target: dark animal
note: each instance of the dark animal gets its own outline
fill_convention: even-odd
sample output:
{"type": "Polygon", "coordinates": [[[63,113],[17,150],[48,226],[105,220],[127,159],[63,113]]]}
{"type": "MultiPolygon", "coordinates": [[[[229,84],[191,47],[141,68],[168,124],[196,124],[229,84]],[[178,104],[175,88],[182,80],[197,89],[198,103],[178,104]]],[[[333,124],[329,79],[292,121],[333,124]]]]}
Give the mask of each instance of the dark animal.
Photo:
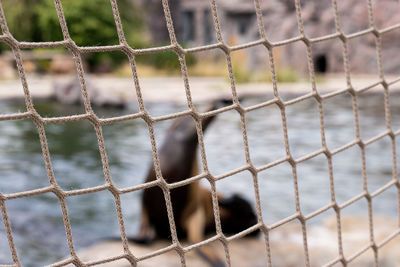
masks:
{"type": "MultiPolygon", "coordinates": [[[[177,233],[179,237],[187,238],[191,243],[201,242],[206,234],[215,233],[215,225],[211,194],[209,190],[201,186],[199,182],[195,182],[188,185],[171,189],[171,200],[177,233]]],[[[169,183],[177,182],[199,174],[197,159],[198,138],[194,119],[190,117],[183,117],[174,121],[167,132],[166,139],[159,151],[159,159],[163,178],[169,183]]],[[[140,233],[132,240],[142,243],[147,243],[157,238],[170,238],[171,234],[163,191],[158,187],[152,187],[144,190],[142,198],[142,213],[140,233]]],[[[236,194],[230,197],[224,197],[218,193],[218,199],[222,229],[225,234],[232,234],[240,232],[257,223],[257,218],[249,202],[236,194]]],[[[224,266],[221,260],[209,246],[203,246],[196,251],[212,266],[224,266]]],[[[202,120],[202,128],[204,132],[216,116],[211,116],[202,120]]],[[[153,181],[157,178],[152,164],[145,182],[153,181]]],[[[213,110],[224,102],[216,101],[207,111],[213,110]]]]}

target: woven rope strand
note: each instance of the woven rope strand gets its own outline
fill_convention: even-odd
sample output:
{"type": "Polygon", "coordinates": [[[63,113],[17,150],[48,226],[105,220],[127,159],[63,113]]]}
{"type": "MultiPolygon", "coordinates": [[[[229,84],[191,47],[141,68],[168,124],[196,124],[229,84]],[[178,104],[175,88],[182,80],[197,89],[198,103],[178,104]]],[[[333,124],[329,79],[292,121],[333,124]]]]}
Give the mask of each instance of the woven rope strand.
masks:
{"type": "MultiPolygon", "coordinates": [[[[231,266],[229,243],[236,238],[225,238],[221,225],[217,194],[216,181],[230,176],[242,171],[249,171],[252,175],[259,229],[264,233],[268,266],[272,265],[270,230],[298,218],[301,224],[306,266],[311,266],[309,257],[306,222],[309,216],[303,216],[298,185],[297,164],[324,153],[328,163],[330,196],[331,202],[328,208],[332,207],[336,215],[338,239],[338,257],[326,266],[331,266],[339,262],[345,266],[371,248],[374,253],[374,263],[377,267],[380,246],[374,238],[374,216],[372,208],[373,198],[368,191],[365,150],[365,146],[386,136],[391,137],[391,147],[393,183],[377,190],[385,190],[393,186],[397,188],[398,216],[400,227],[400,187],[397,169],[396,139],[400,132],[393,132],[391,122],[390,94],[391,84],[387,82],[383,71],[381,34],[390,30],[400,29],[400,24],[394,25],[380,31],[376,29],[372,0],[367,0],[369,29],[345,36],[340,27],[340,19],[336,0],[332,0],[336,34],[310,39],[306,36],[301,11],[300,0],[294,0],[298,30],[301,36],[274,43],[270,42],[264,28],[262,4],[262,0],[253,0],[260,40],[231,47],[225,43],[223,38],[216,0],[210,0],[209,4],[216,34],[217,43],[206,46],[183,49],[177,39],[172,14],[167,0],[160,1],[163,11],[171,45],[146,49],[135,49],[127,43],[119,12],[117,0],[109,0],[118,36],[119,44],[114,46],[105,46],[83,47],[77,46],[70,36],[61,0],[54,0],[54,4],[64,40],[56,42],[21,42],[15,39],[8,28],[2,5],[0,0],[0,26],[3,33],[0,40],[7,43],[12,49],[23,89],[27,112],[15,114],[0,114],[0,120],[32,119],[36,127],[49,182],[48,186],[38,189],[10,194],[0,194],[0,208],[14,266],[21,266],[17,248],[14,243],[12,227],[6,208],[6,202],[11,199],[33,196],[51,192],[57,196],[61,209],[70,257],[50,266],[63,266],[73,263],[76,267],[111,262],[124,258],[134,266],[141,261],[174,250],[179,254],[182,266],[186,265],[185,250],[177,236],[170,195],[170,187],[165,181],[162,176],[154,130],[154,123],[161,120],[171,119],[190,114],[196,123],[203,172],[199,177],[208,179],[210,183],[217,238],[224,248],[227,266],[231,266]],[[246,165],[215,178],[208,169],[203,132],[201,125],[204,114],[199,114],[193,102],[189,76],[185,59],[186,53],[198,51],[209,51],[220,48],[224,53],[228,70],[233,104],[231,108],[214,111],[213,116],[229,110],[236,110],[239,115],[246,165]],[[72,54],[75,62],[85,109],[85,114],[64,117],[42,118],[34,106],[25,73],[21,49],[26,48],[55,48],[66,47],[72,54]],[[49,123],[57,123],[87,120],[94,126],[106,184],[97,187],[68,191],[62,190],[58,185],[53,169],[44,124],[49,123]],[[107,190],[113,194],[124,251],[124,254],[90,263],[85,263],[80,260],[75,250],[66,200],[68,196],[88,194],[107,190]],[[355,136],[355,140],[335,150],[330,151],[326,143],[323,108],[324,96],[320,96],[316,83],[312,51],[312,43],[337,38],[342,42],[343,51],[342,55],[347,88],[343,88],[334,95],[351,93],[355,136]],[[92,108],[87,90],[82,58],[82,53],[120,51],[126,53],[132,72],[132,77],[140,112],[129,116],[117,117],[106,120],[98,118],[92,108]],[[102,129],[103,124],[142,118],[147,124],[157,180],[149,184],[143,184],[130,188],[119,189],[115,187],[110,171],[102,129]],[[134,251],[130,251],[125,231],[125,224],[122,211],[120,194],[144,189],[152,186],[158,186],[163,190],[172,238],[171,246],[137,258],[134,251]],[[181,68],[188,110],[181,113],[169,114],[165,117],[153,118],[145,109],[140,82],[136,67],[135,56],[139,54],[149,54],[162,51],[173,51],[177,54],[181,68]],[[380,81],[377,83],[383,87],[385,118],[387,131],[381,136],[376,136],[367,141],[362,140],[359,119],[358,95],[376,85],[373,84],[357,90],[352,86],[349,62],[348,40],[362,36],[373,33],[375,40],[378,71],[380,81]],[[245,108],[240,103],[236,86],[231,56],[231,52],[263,45],[268,52],[274,100],[245,108]],[[286,156],[282,159],[256,169],[252,163],[248,140],[246,118],[247,112],[265,107],[275,104],[280,110],[286,156]],[[266,225],[263,220],[258,173],[284,162],[289,162],[292,169],[293,183],[296,213],[272,225],[266,225]],[[306,45],[308,72],[312,88],[312,93],[284,102],[280,95],[277,76],[277,63],[274,58],[273,49],[300,41],[306,45]],[[286,107],[300,102],[311,98],[317,101],[322,149],[310,153],[298,159],[293,158],[290,149],[287,120],[286,107]],[[363,188],[365,192],[340,206],[336,203],[332,160],[332,156],[357,144],[361,153],[363,188]],[[342,238],[341,209],[364,198],[367,200],[370,244],[359,250],[349,257],[345,259],[342,238]]],[[[315,212],[315,216],[325,212],[325,208],[315,212]]],[[[217,239],[210,238],[205,244],[217,239]]],[[[395,237],[400,231],[392,233],[395,237]]]]}

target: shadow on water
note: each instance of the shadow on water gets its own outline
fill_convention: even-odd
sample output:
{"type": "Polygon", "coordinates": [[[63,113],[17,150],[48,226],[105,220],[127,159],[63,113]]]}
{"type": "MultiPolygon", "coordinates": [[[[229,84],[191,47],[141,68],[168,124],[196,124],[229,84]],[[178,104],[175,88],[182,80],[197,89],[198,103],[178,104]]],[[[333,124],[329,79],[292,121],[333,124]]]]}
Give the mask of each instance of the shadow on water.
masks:
{"type": "MultiPolygon", "coordinates": [[[[59,200],[54,194],[48,193],[30,197],[13,199],[6,202],[18,254],[24,266],[43,266],[69,255],[59,200]]],[[[104,184],[105,180],[94,125],[86,121],[47,124],[45,128],[55,179],[63,190],[83,189],[104,184]]],[[[36,127],[30,119],[13,121],[0,121],[0,193],[7,194],[49,186],[36,127]]],[[[137,185],[142,182],[151,161],[151,149],[147,125],[141,118],[102,127],[112,181],[120,188],[137,185]]],[[[66,201],[71,222],[74,245],[78,249],[104,237],[119,235],[114,199],[108,191],[85,195],[68,197],[66,201]]],[[[217,175],[243,165],[245,161],[239,115],[235,112],[219,114],[217,122],[211,125],[205,136],[206,153],[211,173],[217,175]]],[[[271,106],[253,111],[246,115],[251,160],[257,167],[282,159],[285,155],[281,116],[278,107],[271,106]]],[[[258,175],[263,216],[268,224],[293,214],[295,205],[293,193],[293,177],[289,164],[284,163],[262,172],[258,175]]],[[[289,141],[291,152],[297,158],[321,148],[321,139],[317,104],[311,101],[303,101],[287,109],[289,141]]],[[[298,165],[299,188],[302,211],[307,214],[330,203],[330,195],[327,159],[322,155],[298,165]]],[[[351,96],[340,96],[324,102],[325,128],[328,148],[334,150],[355,139],[351,96]]],[[[362,191],[362,181],[360,149],[355,146],[334,156],[333,161],[334,184],[337,201],[341,204],[362,191]]],[[[367,173],[369,188],[372,192],[389,181],[392,177],[391,142],[390,138],[383,138],[366,149],[367,173]]],[[[381,95],[369,95],[360,99],[360,126],[362,138],[369,138],[386,130],[381,95]]],[[[126,229],[129,235],[135,234],[138,226],[140,192],[121,196],[126,229]]],[[[228,193],[239,192],[254,200],[254,191],[250,173],[237,173],[232,181],[222,181],[217,184],[218,190],[228,193]]],[[[82,107],[52,103],[38,103],[34,106],[43,117],[65,116],[82,113],[82,107]]],[[[378,214],[392,215],[397,213],[396,200],[396,190],[387,190],[380,195],[373,207],[378,214]]],[[[12,264],[3,222],[0,216],[0,264],[12,264]]],[[[394,131],[400,128],[400,96],[394,95],[391,99],[394,131]]],[[[170,122],[155,123],[156,140],[159,145],[170,122]]],[[[344,213],[365,212],[365,201],[358,201],[345,209],[344,213]]],[[[10,104],[0,103],[0,113],[4,114],[10,110],[24,110],[23,104],[10,104]]],[[[152,106],[165,114],[177,109],[175,105],[163,103],[152,106]]],[[[118,115],[119,110],[97,109],[96,114],[100,117],[109,117],[118,115]]],[[[132,114],[138,111],[131,107],[132,114]]]]}

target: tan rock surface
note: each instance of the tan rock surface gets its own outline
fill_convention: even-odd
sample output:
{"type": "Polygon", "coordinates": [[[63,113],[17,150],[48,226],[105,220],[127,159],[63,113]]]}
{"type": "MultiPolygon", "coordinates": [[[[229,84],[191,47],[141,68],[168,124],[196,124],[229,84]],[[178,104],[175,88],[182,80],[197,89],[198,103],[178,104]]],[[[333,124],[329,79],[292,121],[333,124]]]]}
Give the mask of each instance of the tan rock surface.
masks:
{"type": "MultiPolygon", "coordinates": [[[[270,238],[272,261],[272,266],[283,267],[290,267],[305,266],[305,262],[302,231],[299,222],[293,222],[281,226],[271,231],[270,238]]],[[[320,224],[307,225],[307,239],[311,266],[322,266],[338,257],[338,243],[336,217],[328,217],[320,224]]],[[[232,266],[252,266],[257,267],[268,266],[264,239],[245,239],[229,242],[229,249],[232,266]]],[[[343,216],[341,220],[344,255],[349,258],[369,244],[369,230],[367,216],[343,216]]],[[[79,256],[84,262],[96,261],[110,257],[121,255],[123,250],[120,242],[105,241],[79,252],[79,256]]],[[[400,236],[397,236],[381,247],[378,254],[380,267],[400,267],[400,236]]],[[[394,219],[376,216],[374,220],[374,236],[378,245],[392,234],[399,231],[398,223],[394,219]]],[[[180,266],[180,261],[176,251],[172,251],[140,262],[138,266],[146,267],[155,266],[180,266]]],[[[168,242],[158,242],[150,246],[143,246],[130,244],[130,249],[134,255],[139,257],[168,246],[168,242]]],[[[363,267],[374,266],[373,250],[369,249],[351,261],[350,267],[363,267]]],[[[193,252],[188,252],[186,256],[186,262],[188,267],[198,267],[208,265],[193,252]]],[[[131,266],[127,260],[120,261],[101,265],[99,266],[131,266]]],[[[219,255],[224,256],[223,246],[218,242],[213,242],[212,245],[219,255]]],[[[340,263],[333,266],[341,266],[340,263]]]]}
{"type": "MultiPolygon", "coordinates": [[[[243,240],[230,243],[229,247],[232,266],[244,266],[243,263],[247,266],[261,267],[265,265],[266,260],[265,245],[262,240],[256,239],[243,239],[243,240]]],[[[112,241],[104,241],[78,253],[79,257],[85,262],[92,261],[96,261],[122,254],[123,252],[122,246],[120,242],[112,241]]],[[[170,267],[180,266],[180,259],[178,255],[174,250],[161,255],[139,262],[138,266],[143,267],[163,266],[170,267]]],[[[139,257],[170,245],[166,242],[161,241],[149,246],[130,244],[130,249],[134,255],[139,257]]],[[[192,251],[185,256],[187,266],[200,267],[208,265],[194,252],[192,251]]],[[[126,259],[118,261],[100,265],[105,267],[112,266],[121,266],[119,267],[131,266],[129,262],[126,259]]],[[[211,245],[222,258],[225,253],[221,244],[213,242],[211,245]]]]}
{"type": "MultiPolygon", "coordinates": [[[[148,77],[140,79],[141,92],[145,102],[172,102],[185,103],[186,97],[183,81],[181,77],[148,77]]],[[[201,78],[195,77],[190,79],[189,82],[192,98],[195,103],[217,98],[231,96],[231,89],[229,84],[225,78],[201,78]]],[[[136,101],[136,93],[133,78],[121,78],[110,76],[89,76],[89,80],[106,95],[111,95],[119,99],[123,99],[127,102],[132,102],[136,101]]],[[[54,85],[57,83],[66,83],[70,81],[73,76],[56,76],[52,77],[48,76],[27,75],[28,86],[30,93],[33,98],[48,98],[54,96],[54,85]]],[[[273,88],[271,83],[250,83],[246,84],[237,84],[236,87],[239,96],[248,95],[272,95],[273,88]]],[[[19,98],[23,98],[24,96],[20,79],[14,80],[4,80],[0,81],[0,99],[19,98]]],[[[345,89],[346,85],[342,75],[335,76],[327,76],[323,78],[323,82],[317,83],[317,88],[322,94],[345,89]]],[[[278,87],[279,93],[285,93],[298,95],[312,93],[311,83],[307,81],[301,81],[296,83],[278,83],[278,87]]],[[[361,89],[379,81],[376,76],[357,76],[352,78],[352,84],[357,89],[361,89]]],[[[399,91],[399,86],[396,84],[390,87],[391,92],[399,91]]],[[[367,92],[382,90],[382,86],[376,86],[367,92]]],[[[388,82],[392,81],[395,77],[386,77],[388,82]]]]}

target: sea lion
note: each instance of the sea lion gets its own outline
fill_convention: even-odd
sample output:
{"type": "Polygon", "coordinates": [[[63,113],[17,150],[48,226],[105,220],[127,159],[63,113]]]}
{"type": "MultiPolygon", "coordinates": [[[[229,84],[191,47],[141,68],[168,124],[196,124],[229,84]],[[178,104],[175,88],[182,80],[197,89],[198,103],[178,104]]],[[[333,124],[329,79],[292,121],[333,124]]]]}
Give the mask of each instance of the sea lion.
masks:
{"type": "MultiPolygon", "coordinates": [[[[170,190],[171,200],[177,233],[179,238],[187,238],[189,242],[196,243],[204,240],[204,235],[216,232],[211,194],[210,190],[201,186],[199,180],[188,185],[175,188],[170,190]]],[[[161,171],[163,179],[168,183],[181,181],[199,174],[197,156],[198,138],[195,121],[191,116],[177,118],[167,131],[165,140],[158,152],[161,171]]],[[[132,240],[141,243],[148,243],[158,238],[170,238],[171,234],[163,191],[160,187],[156,186],[145,189],[142,196],[142,212],[140,233],[132,240]]],[[[218,200],[222,229],[225,234],[235,234],[257,224],[257,217],[248,201],[236,194],[230,197],[225,197],[218,193],[218,200]]],[[[212,266],[224,266],[223,262],[209,246],[203,246],[195,250],[212,266]]],[[[203,133],[216,116],[209,116],[201,121],[203,133]]],[[[146,179],[147,182],[156,180],[156,174],[152,163],[146,179]]],[[[226,103],[226,101],[219,100],[214,102],[206,111],[211,111],[226,103]]],[[[257,234],[257,231],[252,233],[257,234]]]]}

